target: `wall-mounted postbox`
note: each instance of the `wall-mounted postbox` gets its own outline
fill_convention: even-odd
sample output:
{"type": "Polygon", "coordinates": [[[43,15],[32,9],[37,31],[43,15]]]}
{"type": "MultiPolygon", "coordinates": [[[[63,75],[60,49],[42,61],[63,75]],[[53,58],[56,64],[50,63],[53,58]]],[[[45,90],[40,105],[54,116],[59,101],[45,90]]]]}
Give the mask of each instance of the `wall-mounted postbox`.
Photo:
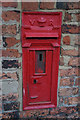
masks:
{"type": "Polygon", "coordinates": [[[59,58],[60,49],[61,33],[61,20],[62,16],[61,12],[23,12],[22,15],[22,43],[23,61],[23,108],[24,110],[31,109],[50,108],[55,107],[57,104],[57,90],[58,76],[59,58]]]}

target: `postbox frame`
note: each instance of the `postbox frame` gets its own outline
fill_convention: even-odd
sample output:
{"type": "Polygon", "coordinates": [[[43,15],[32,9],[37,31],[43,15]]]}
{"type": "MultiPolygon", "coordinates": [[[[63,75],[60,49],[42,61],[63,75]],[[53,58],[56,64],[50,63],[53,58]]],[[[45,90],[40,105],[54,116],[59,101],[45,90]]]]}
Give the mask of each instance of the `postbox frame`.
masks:
{"type": "MultiPolygon", "coordinates": [[[[33,38],[37,38],[37,39],[41,37],[44,39],[46,36],[44,34],[38,33],[37,32],[33,34],[32,32],[32,34],[28,34],[27,31],[24,35],[23,26],[22,29],[22,50],[23,56],[21,57],[23,57],[22,61],[23,67],[22,65],[23,71],[23,110],[36,109],[48,108],[52,108],[57,106],[57,90],[58,80],[58,76],[59,60],[60,47],[61,35],[61,26],[58,26],[60,27],[60,31],[57,35],[57,33],[53,34],[55,33],[52,34],[52,33],[47,34],[47,37],[50,38],[51,38],[50,43],[53,48],[48,49],[46,45],[46,48],[39,48],[41,47],[37,48],[33,47],[33,48],[30,47],[32,43],[28,43],[23,40],[25,36],[27,40],[28,38],[32,37],[33,38]],[[32,51],[39,50],[47,50],[45,51],[51,50],[53,51],[52,58],[53,59],[52,66],[52,80],[51,95],[51,102],[46,102],[42,104],[37,104],[35,103],[31,105],[29,105],[28,100],[28,91],[26,85],[28,84],[29,80],[29,51],[32,50],[32,51]],[[52,42],[57,40],[56,39],[57,37],[58,45],[56,42],[52,42]],[[53,40],[51,39],[54,38],[53,40]],[[56,36],[56,38],[54,37],[56,36]],[[56,55],[57,53],[57,57],[56,55]],[[27,70],[26,68],[27,66],[27,70]]],[[[22,15],[22,20],[24,19],[23,14],[43,14],[41,15],[45,14],[43,15],[48,14],[46,15],[53,14],[57,14],[55,15],[59,14],[60,16],[60,25],[61,25],[61,21],[62,13],[60,12],[53,12],[55,13],[51,12],[23,12],[22,15]]],[[[33,41],[33,43],[37,44],[37,45],[41,44],[40,41],[33,41]]],[[[49,42],[47,39],[46,41],[44,40],[43,39],[42,43],[49,43],[49,42]]],[[[36,77],[36,75],[40,75],[40,73],[38,74],[34,74],[36,77]]],[[[43,73],[44,76],[47,73],[43,73]]]]}

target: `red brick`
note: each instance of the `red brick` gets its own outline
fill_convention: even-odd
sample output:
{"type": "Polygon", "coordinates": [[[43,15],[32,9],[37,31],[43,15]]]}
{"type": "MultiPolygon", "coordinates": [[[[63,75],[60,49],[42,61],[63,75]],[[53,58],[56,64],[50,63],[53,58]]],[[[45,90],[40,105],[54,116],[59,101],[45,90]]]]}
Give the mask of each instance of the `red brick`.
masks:
{"type": "Polygon", "coordinates": [[[75,49],[71,50],[64,50],[62,47],[61,51],[61,55],[65,55],[72,56],[78,56],[79,55],[79,51],[75,49]]]}
{"type": "Polygon", "coordinates": [[[64,65],[64,59],[65,58],[61,57],[60,58],[59,64],[62,66],[64,65]]]}
{"type": "Polygon", "coordinates": [[[63,44],[68,45],[70,45],[70,36],[66,35],[68,36],[64,36],[63,39],[63,44]]]}
{"type": "Polygon", "coordinates": [[[80,26],[73,25],[69,25],[65,24],[66,25],[62,25],[62,33],[66,33],[79,34],[80,32],[80,26]]]}
{"type": "Polygon", "coordinates": [[[68,64],[70,66],[80,66],[80,56],[79,58],[77,57],[72,57],[74,58],[70,58],[70,60],[68,64]]]}
{"type": "Polygon", "coordinates": [[[70,71],[66,69],[66,70],[61,69],[60,72],[60,76],[68,76],[68,71],[70,71]]]}
{"type": "Polygon", "coordinates": [[[69,97],[68,100],[68,105],[72,105],[80,103],[79,102],[80,97],[79,99],[79,97],[69,97]]]}
{"type": "Polygon", "coordinates": [[[54,2],[51,0],[48,1],[50,2],[47,1],[46,3],[45,0],[41,0],[40,7],[40,9],[54,9],[55,2],[54,2]]]}
{"type": "Polygon", "coordinates": [[[66,12],[65,14],[64,21],[64,22],[69,21],[71,21],[72,18],[71,13],[66,12]]]}
{"type": "Polygon", "coordinates": [[[5,57],[20,57],[20,54],[17,49],[7,49],[2,51],[2,56],[5,57]]]}
{"type": "Polygon", "coordinates": [[[59,92],[59,96],[66,96],[77,95],[79,92],[79,88],[75,88],[77,87],[73,88],[60,88],[59,92]]]}
{"type": "Polygon", "coordinates": [[[20,42],[20,40],[16,40],[16,38],[8,37],[9,38],[3,37],[3,43],[4,41],[3,46],[6,47],[12,47],[18,43],[20,42]]]}
{"type": "Polygon", "coordinates": [[[22,10],[38,10],[38,5],[39,7],[38,3],[39,2],[22,2],[22,10]]]}
{"type": "Polygon", "coordinates": [[[13,0],[10,0],[10,2],[2,2],[2,6],[5,7],[12,7],[16,8],[18,4],[19,3],[14,1],[13,3],[13,0]],[[12,1],[12,2],[11,3],[11,1],[12,1]]]}
{"type": "Polygon", "coordinates": [[[76,17],[76,21],[79,22],[80,22],[80,13],[75,13],[74,16],[76,17]]]}
{"type": "Polygon", "coordinates": [[[2,18],[4,21],[15,20],[19,22],[20,20],[20,13],[12,11],[3,11],[2,14],[2,18]]]}
{"type": "Polygon", "coordinates": [[[0,73],[0,79],[5,79],[3,80],[10,79],[18,80],[17,73],[16,72],[10,73],[11,72],[4,73],[4,71],[1,75],[0,73]]]}
{"type": "Polygon", "coordinates": [[[2,33],[5,34],[16,35],[17,31],[16,25],[3,25],[2,28],[2,33]]]}
{"type": "Polygon", "coordinates": [[[66,70],[61,69],[60,72],[60,76],[70,76],[74,75],[78,76],[79,74],[79,72],[80,68],[74,68],[70,69],[64,69],[66,70]]]}
{"type": "Polygon", "coordinates": [[[68,9],[80,9],[80,2],[69,2],[67,3],[68,5],[68,9]]]}
{"type": "Polygon", "coordinates": [[[74,79],[72,78],[63,78],[61,79],[60,80],[60,86],[73,86],[74,82],[74,79]]]}
{"type": "Polygon", "coordinates": [[[75,83],[76,87],[78,84],[80,87],[80,78],[76,78],[75,83]]]}

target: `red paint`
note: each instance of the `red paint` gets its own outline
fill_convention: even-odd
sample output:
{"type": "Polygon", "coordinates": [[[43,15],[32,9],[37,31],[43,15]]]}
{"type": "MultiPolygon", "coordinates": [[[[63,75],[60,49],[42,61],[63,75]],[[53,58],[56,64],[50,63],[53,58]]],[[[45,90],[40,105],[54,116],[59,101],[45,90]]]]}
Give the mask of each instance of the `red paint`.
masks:
{"type": "Polygon", "coordinates": [[[36,109],[47,108],[56,107],[57,103],[57,90],[58,76],[59,58],[60,47],[61,35],[61,21],[62,13],[60,12],[23,12],[22,15],[22,43],[23,61],[23,108],[24,110],[31,109],[36,109]]]}

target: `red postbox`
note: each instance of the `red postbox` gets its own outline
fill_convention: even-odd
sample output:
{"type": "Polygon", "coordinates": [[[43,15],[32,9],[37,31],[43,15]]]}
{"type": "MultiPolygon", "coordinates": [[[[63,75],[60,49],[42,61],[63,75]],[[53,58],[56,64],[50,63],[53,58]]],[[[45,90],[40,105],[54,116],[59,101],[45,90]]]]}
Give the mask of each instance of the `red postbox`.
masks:
{"type": "Polygon", "coordinates": [[[58,76],[59,58],[60,49],[61,33],[61,23],[62,13],[60,12],[23,12],[22,15],[22,44],[23,62],[22,64],[23,68],[23,110],[33,109],[48,108],[56,107],[57,103],[57,90],[58,76]]]}

